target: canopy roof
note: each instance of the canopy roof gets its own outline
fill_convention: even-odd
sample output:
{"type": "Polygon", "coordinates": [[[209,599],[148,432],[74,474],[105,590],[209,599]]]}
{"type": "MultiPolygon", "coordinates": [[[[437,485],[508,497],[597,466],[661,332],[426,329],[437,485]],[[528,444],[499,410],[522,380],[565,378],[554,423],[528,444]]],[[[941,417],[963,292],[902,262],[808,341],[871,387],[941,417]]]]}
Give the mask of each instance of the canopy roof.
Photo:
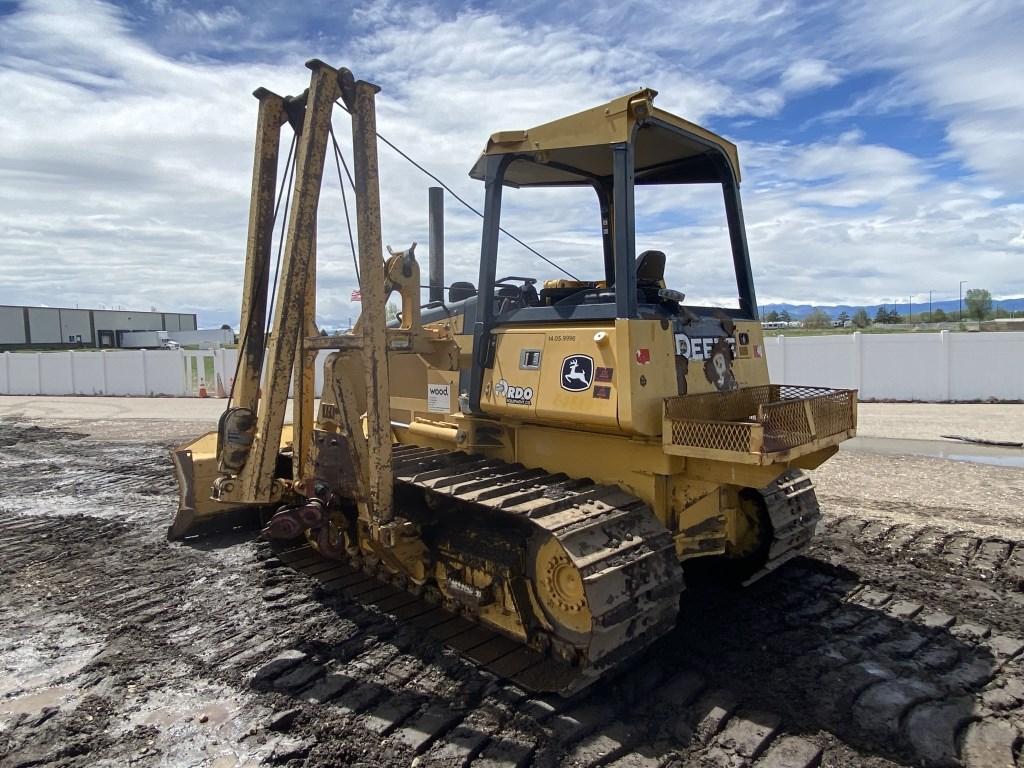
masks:
{"type": "Polygon", "coordinates": [[[483,153],[469,173],[473,178],[484,179],[485,157],[494,155],[521,154],[508,166],[504,181],[511,186],[566,186],[591,185],[595,179],[604,179],[612,176],[612,145],[634,140],[635,183],[642,184],[722,181],[722,160],[737,183],[740,178],[738,156],[735,144],[693,123],[653,106],[656,90],[642,89],[602,105],[525,130],[505,131],[492,134],[483,153]]]}

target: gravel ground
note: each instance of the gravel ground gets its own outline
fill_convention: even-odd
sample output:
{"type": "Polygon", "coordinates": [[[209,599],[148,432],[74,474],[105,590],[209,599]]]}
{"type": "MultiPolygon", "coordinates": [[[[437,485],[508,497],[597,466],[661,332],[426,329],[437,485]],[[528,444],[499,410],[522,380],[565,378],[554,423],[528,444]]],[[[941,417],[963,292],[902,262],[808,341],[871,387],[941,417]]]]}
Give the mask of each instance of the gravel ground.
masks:
{"type": "Polygon", "coordinates": [[[969,462],[911,456],[887,455],[856,450],[844,450],[812,474],[816,484],[819,500],[826,511],[839,509],[866,517],[889,520],[895,523],[936,526],[947,530],[970,529],[990,535],[1018,538],[1024,535],[1024,470],[969,462]]]}
{"type": "Polygon", "coordinates": [[[1024,404],[987,404],[861,403],[858,408],[858,434],[863,436],[910,439],[939,439],[943,435],[955,434],[992,440],[1024,442],[1024,404]]]}
{"type": "MultiPolygon", "coordinates": [[[[176,502],[166,449],[211,427],[223,401],[0,397],[0,766],[204,766],[479,765],[754,766],[760,768],[947,766],[1020,768],[1024,714],[1024,471],[987,464],[855,449],[842,451],[814,474],[825,515],[812,551],[744,591],[729,590],[695,576],[684,594],[678,626],[634,664],[571,701],[533,697],[468,663],[441,642],[449,624],[396,618],[364,575],[342,576],[304,550],[272,552],[243,530],[184,544],[167,544],[162,535],[176,502]]],[[[947,430],[1006,440],[994,427],[1021,424],[1024,406],[920,406],[879,404],[862,406],[862,434],[883,439],[933,439],[947,430]]]]}

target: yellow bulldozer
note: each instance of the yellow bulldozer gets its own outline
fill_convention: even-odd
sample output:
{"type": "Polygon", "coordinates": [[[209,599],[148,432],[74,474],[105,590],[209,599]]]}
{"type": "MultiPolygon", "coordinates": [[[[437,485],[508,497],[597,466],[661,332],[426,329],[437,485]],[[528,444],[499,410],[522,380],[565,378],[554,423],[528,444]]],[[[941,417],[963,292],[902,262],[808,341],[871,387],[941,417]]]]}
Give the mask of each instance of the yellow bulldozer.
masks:
{"type": "Polygon", "coordinates": [[[856,392],[770,383],[741,210],[737,147],[713,133],[654,106],[656,91],[645,89],[530,129],[494,132],[469,174],[485,187],[478,284],[452,284],[447,297],[423,305],[415,247],[385,255],[382,246],[374,85],[314,59],[309,89],[297,98],[258,89],[259,112],[242,302],[239,359],[229,402],[215,430],[174,451],[181,501],[169,538],[187,537],[222,515],[247,510],[264,515],[263,536],[280,542],[304,538],[324,558],[336,558],[474,623],[481,641],[500,636],[506,670],[533,669],[531,688],[570,694],[641,652],[676,623],[685,563],[714,559],[749,583],[806,550],[820,515],[812,483],[800,470],[819,466],[856,432],[856,392]],[[732,310],[687,304],[683,293],[665,284],[667,255],[654,249],[635,254],[634,187],[657,184],[662,194],[694,184],[718,186],[723,194],[737,300],[732,310]],[[497,278],[503,188],[591,187],[604,251],[593,255],[601,280],[497,278]],[[336,105],[351,114],[361,315],[350,333],[321,336],[315,324],[317,211],[336,105]],[[286,230],[274,285],[270,280],[282,131],[288,124],[295,133],[281,190],[291,181],[286,230]],[[314,391],[317,356],[326,350],[320,398],[314,391]],[[385,305],[397,291],[402,311],[389,324],[385,305]],[[290,392],[293,418],[285,422],[290,392]]]}

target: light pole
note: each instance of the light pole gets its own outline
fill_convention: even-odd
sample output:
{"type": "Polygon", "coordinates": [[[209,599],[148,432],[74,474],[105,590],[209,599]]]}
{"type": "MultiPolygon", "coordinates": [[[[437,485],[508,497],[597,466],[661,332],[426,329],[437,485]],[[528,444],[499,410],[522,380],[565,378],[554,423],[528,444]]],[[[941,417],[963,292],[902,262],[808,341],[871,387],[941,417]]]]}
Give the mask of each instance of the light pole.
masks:
{"type": "Polygon", "coordinates": [[[908,323],[912,323],[912,294],[908,299],[908,323]]]}
{"type": "Polygon", "coordinates": [[[958,322],[963,322],[962,312],[963,296],[963,285],[969,281],[963,280],[959,284],[959,294],[960,292],[959,305],[958,322]]]}
{"type": "Polygon", "coordinates": [[[933,322],[932,311],[932,298],[933,290],[929,289],[929,309],[928,320],[929,324],[933,322]]]}

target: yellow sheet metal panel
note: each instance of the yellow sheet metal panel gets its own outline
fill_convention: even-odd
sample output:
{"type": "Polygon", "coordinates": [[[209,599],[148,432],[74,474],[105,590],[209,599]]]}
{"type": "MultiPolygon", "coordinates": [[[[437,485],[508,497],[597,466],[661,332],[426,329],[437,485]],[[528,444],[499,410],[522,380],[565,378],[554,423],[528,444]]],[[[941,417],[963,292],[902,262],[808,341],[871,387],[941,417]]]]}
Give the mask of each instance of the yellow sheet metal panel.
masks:
{"type": "Polygon", "coordinates": [[[670,140],[659,139],[656,143],[667,148],[674,157],[683,157],[704,152],[708,144],[718,147],[728,158],[736,179],[740,180],[738,154],[735,144],[696,124],[653,106],[656,90],[642,89],[601,105],[524,130],[503,131],[492,134],[482,155],[469,174],[475,178],[483,178],[483,158],[488,155],[515,153],[532,155],[537,164],[516,174],[515,183],[523,185],[563,182],[590,184],[586,177],[545,165],[551,161],[601,176],[610,174],[611,157],[607,150],[609,145],[628,141],[636,124],[652,117],[690,134],[695,138],[689,141],[677,136],[670,140]]]}
{"type": "Polygon", "coordinates": [[[589,477],[600,483],[617,484],[650,504],[661,518],[669,499],[659,497],[657,488],[660,478],[682,472],[685,463],[682,459],[664,454],[659,441],[613,434],[602,434],[552,426],[523,425],[517,429],[515,459],[528,467],[541,467],[550,472],[563,472],[572,477],[589,477]]]}
{"type": "Polygon", "coordinates": [[[541,393],[541,364],[547,362],[544,347],[545,334],[543,330],[524,328],[518,329],[500,329],[495,333],[496,339],[494,364],[484,375],[481,397],[481,407],[485,413],[510,416],[515,419],[534,420],[537,415],[537,403],[541,393]],[[529,360],[522,362],[527,354],[536,355],[536,366],[529,360]]]}
{"type": "Polygon", "coordinates": [[[727,391],[733,387],[767,384],[768,373],[760,327],[756,322],[740,321],[711,336],[679,329],[665,320],[619,320],[578,325],[508,327],[495,330],[496,348],[494,367],[485,372],[481,404],[486,414],[533,422],[567,424],[583,430],[614,430],[633,435],[658,436],[663,432],[663,400],[685,393],[694,394],[727,391]]]}
{"type": "Polygon", "coordinates": [[[623,382],[623,393],[619,405],[619,420],[622,431],[655,437],[661,433],[661,416],[663,399],[679,394],[679,386],[675,364],[675,348],[671,323],[654,320],[621,320],[616,320],[616,336],[619,355],[624,364],[622,368],[623,382]]]}
{"type": "Polygon", "coordinates": [[[686,385],[685,394],[696,394],[728,390],[735,386],[754,386],[768,383],[768,372],[762,330],[757,321],[735,321],[731,334],[706,335],[703,331],[692,331],[685,327],[674,334],[676,362],[686,369],[686,385]],[[728,347],[724,370],[720,364],[716,369],[716,345],[724,338],[728,347]]]}
{"type": "Polygon", "coordinates": [[[485,413],[524,420],[573,424],[582,429],[618,429],[616,372],[619,366],[614,340],[615,328],[608,323],[576,326],[503,328],[496,331],[496,353],[493,367],[485,373],[481,403],[485,413]]]}

